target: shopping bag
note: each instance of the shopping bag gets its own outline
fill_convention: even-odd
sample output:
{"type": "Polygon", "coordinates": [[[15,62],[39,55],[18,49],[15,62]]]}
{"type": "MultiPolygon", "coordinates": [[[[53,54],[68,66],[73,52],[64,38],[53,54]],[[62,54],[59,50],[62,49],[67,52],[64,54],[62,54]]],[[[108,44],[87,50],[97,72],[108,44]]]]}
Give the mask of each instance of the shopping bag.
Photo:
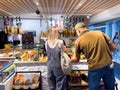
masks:
{"type": "Polygon", "coordinates": [[[72,69],[72,65],[70,57],[63,51],[61,51],[61,66],[62,70],[65,75],[69,75],[71,73],[72,69]]]}

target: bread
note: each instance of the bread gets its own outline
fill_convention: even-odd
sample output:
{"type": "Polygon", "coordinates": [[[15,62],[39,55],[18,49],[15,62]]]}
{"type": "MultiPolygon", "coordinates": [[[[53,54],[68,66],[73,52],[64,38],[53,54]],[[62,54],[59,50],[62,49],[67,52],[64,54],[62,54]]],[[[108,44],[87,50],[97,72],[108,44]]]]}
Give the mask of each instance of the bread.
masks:
{"type": "Polygon", "coordinates": [[[14,77],[13,81],[14,85],[23,85],[24,83],[24,75],[22,74],[18,74],[14,77]]]}
{"type": "Polygon", "coordinates": [[[35,83],[33,84],[38,83],[39,77],[39,75],[37,74],[32,74],[32,82],[35,83]]]}
{"type": "Polygon", "coordinates": [[[32,83],[31,79],[26,79],[24,84],[27,85],[31,85],[32,83]]]}

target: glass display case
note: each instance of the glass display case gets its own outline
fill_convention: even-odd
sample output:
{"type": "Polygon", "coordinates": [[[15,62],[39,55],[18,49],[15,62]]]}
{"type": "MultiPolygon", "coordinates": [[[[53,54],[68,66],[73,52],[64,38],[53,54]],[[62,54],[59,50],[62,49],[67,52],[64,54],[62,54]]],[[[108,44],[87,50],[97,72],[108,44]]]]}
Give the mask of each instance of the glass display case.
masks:
{"type": "Polygon", "coordinates": [[[13,79],[13,90],[17,90],[15,89],[20,90],[22,89],[23,90],[25,89],[26,90],[32,89],[33,90],[41,90],[41,72],[39,71],[18,71],[20,72],[16,72],[16,74],[13,79]]]}
{"type": "Polygon", "coordinates": [[[5,58],[11,59],[10,58],[12,59],[15,58],[15,60],[22,61],[38,61],[39,59],[39,52],[38,48],[30,49],[23,49],[20,47],[14,47],[14,48],[7,50],[0,50],[0,58],[4,59],[5,58]]]}
{"type": "Polygon", "coordinates": [[[0,90],[11,90],[12,89],[11,85],[12,86],[11,82],[13,81],[13,77],[15,73],[15,66],[14,62],[15,58],[14,57],[8,58],[10,57],[0,57],[0,90]]]}
{"type": "Polygon", "coordinates": [[[0,82],[5,82],[15,71],[15,66],[13,62],[5,61],[0,61],[0,82]]]}

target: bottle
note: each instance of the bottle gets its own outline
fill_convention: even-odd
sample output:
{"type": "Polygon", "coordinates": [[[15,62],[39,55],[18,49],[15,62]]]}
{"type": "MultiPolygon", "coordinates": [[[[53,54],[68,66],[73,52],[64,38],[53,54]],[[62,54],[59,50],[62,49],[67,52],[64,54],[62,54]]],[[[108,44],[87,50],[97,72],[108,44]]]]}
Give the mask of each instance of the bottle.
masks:
{"type": "Polygon", "coordinates": [[[0,73],[0,82],[2,82],[2,73],[0,73]]]}

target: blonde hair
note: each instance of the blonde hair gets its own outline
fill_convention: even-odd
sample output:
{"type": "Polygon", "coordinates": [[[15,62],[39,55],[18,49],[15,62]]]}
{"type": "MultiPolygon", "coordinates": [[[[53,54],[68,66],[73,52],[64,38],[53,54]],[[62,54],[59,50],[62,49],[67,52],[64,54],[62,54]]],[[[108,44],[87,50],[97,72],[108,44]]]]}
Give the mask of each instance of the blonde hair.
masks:
{"type": "Polygon", "coordinates": [[[59,35],[58,29],[59,31],[59,29],[55,27],[51,27],[53,28],[50,28],[48,35],[48,40],[54,40],[58,39],[59,35]]]}

